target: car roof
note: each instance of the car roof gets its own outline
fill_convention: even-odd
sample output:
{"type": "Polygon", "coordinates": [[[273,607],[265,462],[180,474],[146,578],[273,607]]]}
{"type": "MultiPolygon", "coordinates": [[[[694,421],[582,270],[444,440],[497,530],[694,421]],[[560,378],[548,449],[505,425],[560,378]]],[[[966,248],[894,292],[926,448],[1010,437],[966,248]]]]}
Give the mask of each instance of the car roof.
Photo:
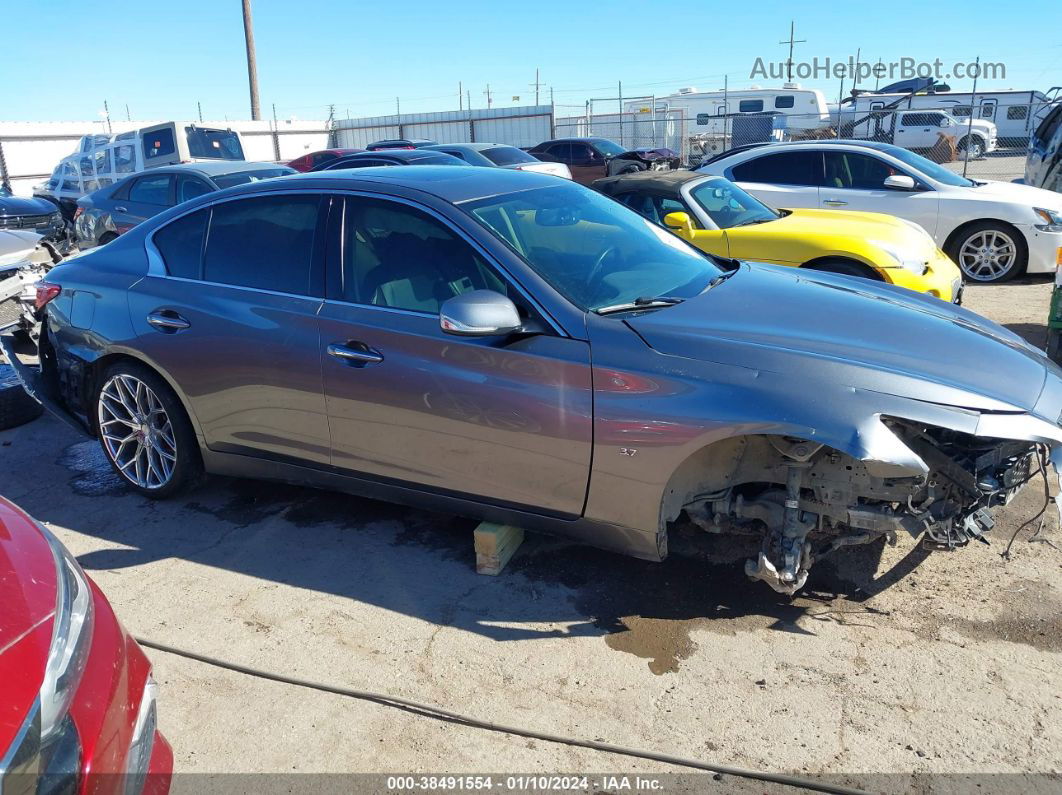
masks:
{"type": "Polygon", "coordinates": [[[516,148],[507,144],[478,142],[462,142],[458,143],[436,144],[423,148],[431,150],[440,150],[447,147],[450,148],[462,149],[474,151],[483,151],[489,149],[502,147],[511,148],[516,148]]]}
{"type": "Polygon", "coordinates": [[[574,187],[570,182],[549,174],[527,171],[475,167],[463,164],[459,166],[443,165],[366,167],[352,170],[326,170],[289,175],[275,179],[260,181],[227,189],[222,194],[214,193],[211,197],[244,195],[300,186],[340,190],[365,189],[386,193],[392,186],[401,186],[432,195],[452,203],[458,203],[539,188],[557,188],[574,187]]]}
{"type": "Polygon", "coordinates": [[[619,194],[645,190],[672,193],[677,193],[682,186],[690,181],[709,179],[724,179],[721,177],[683,169],[676,169],[664,171],[643,171],[603,178],[595,181],[593,187],[611,194],[619,194]]]}
{"type": "Polygon", "coordinates": [[[539,146],[556,143],[579,142],[585,143],[589,142],[604,141],[611,143],[615,143],[610,139],[600,136],[586,136],[582,137],[569,137],[550,139],[535,146],[539,146]]]}
{"type": "Polygon", "coordinates": [[[154,173],[180,173],[193,172],[212,177],[241,172],[287,168],[286,164],[258,161],[239,161],[228,160],[224,161],[206,161],[178,164],[163,167],[146,169],[131,176],[137,176],[154,173]]]}
{"type": "Polygon", "coordinates": [[[892,144],[874,141],[854,139],[816,139],[810,140],[779,142],[764,142],[760,144],[751,144],[722,153],[706,162],[712,162],[725,159],[733,155],[755,150],[769,150],[773,151],[782,149],[818,146],[825,148],[844,147],[853,147],[868,148],[891,154],[902,151],[902,148],[892,144]]]}
{"type": "Polygon", "coordinates": [[[410,162],[430,157],[435,158],[448,156],[444,153],[433,149],[425,149],[400,149],[360,152],[349,155],[345,155],[327,164],[327,167],[333,169],[342,162],[380,159],[381,158],[390,158],[410,162]]]}

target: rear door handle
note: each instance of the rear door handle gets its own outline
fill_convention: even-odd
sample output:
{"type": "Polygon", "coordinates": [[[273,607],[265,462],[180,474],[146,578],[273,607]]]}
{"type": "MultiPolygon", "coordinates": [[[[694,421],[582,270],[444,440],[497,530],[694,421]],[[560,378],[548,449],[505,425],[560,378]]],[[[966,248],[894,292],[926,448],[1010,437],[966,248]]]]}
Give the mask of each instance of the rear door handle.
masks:
{"type": "Polygon", "coordinates": [[[353,342],[344,344],[334,343],[327,346],[327,354],[349,365],[360,367],[370,364],[380,363],[384,361],[383,355],[360,342],[353,342]]]}
{"type": "Polygon", "coordinates": [[[124,212],[122,213],[128,212],[127,208],[123,206],[115,206],[115,211],[120,212],[124,212]]]}
{"type": "Polygon", "coordinates": [[[843,206],[848,204],[848,202],[840,200],[832,199],[825,199],[824,204],[831,206],[843,206]]]}
{"type": "Polygon", "coordinates": [[[172,333],[189,328],[191,324],[177,313],[171,310],[162,309],[148,314],[146,319],[149,324],[156,329],[163,332],[172,333]]]}

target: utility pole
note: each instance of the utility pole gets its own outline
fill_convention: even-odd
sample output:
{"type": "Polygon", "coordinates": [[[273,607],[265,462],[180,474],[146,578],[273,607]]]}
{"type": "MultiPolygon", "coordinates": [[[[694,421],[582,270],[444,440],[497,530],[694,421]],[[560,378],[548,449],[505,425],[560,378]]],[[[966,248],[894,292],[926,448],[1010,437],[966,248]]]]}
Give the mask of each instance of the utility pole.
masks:
{"type": "Polygon", "coordinates": [[[464,110],[463,106],[464,94],[463,85],[461,81],[459,81],[458,100],[459,98],[459,111],[464,110]]]}
{"type": "Polygon", "coordinates": [[[203,122],[203,118],[201,106],[201,102],[197,100],[197,105],[199,122],[201,123],[203,122]]]}
{"type": "Polygon", "coordinates": [[[104,100],[104,105],[105,117],[109,135],[112,132],[111,119],[110,117],[109,108],[107,100],[104,100]]]}
{"type": "Polygon", "coordinates": [[[976,60],[976,70],[974,76],[971,100],[970,105],[970,114],[968,123],[967,140],[967,145],[964,158],[963,173],[963,177],[966,177],[970,159],[970,148],[972,140],[972,126],[975,112],[977,114],[977,83],[980,72],[979,61],[979,55],[976,60]]]}
{"type": "Polygon", "coordinates": [[[274,158],[278,163],[281,159],[279,138],[279,131],[275,103],[272,103],[273,123],[273,132],[274,158]]]}
{"type": "Polygon", "coordinates": [[[539,68],[536,67],[535,82],[531,84],[535,91],[535,106],[539,105],[539,90],[541,85],[539,78],[539,68]]]}
{"type": "Polygon", "coordinates": [[[401,115],[400,106],[400,101],[399,97],[396,97],[396,115],[401,115]]]}
{"type": "Polygon", "coordinates": [[[787,81],[792,81],[793,48],[795,43],[806,43],[806,40],[795,40],[794,36],[795,28],[795,22],[791,19],[791,25],[790,36],[788,40],[784,40],[778,43],[789,45],[789,54],[787,62],[787,81]]]}
{"type": "Polygon", "coordinates": [[[882,59],[879,57],[878,65],[875,71],[875,75],[876,79],[875,84],[875,91],[877,91],[879,87],[880,83],[880,75],[882,63],[882,59]]]}
{"type": "Polygon", "coordinates": [[[624,145],[623,112],[623,101],[622,82],[618,80],[618,92],[617,96],[619,117],[619,122],[620,144],[624,145]]]}
{"type": "Polygon", "coordinates": [[[242,0],[242,4],[246,50],[252,120],[260,120],[260,108],[255,49],[251,11],[251,0],[242,0]]]}
{"type": "Polygon", "coordinates": [[[490,86],[488,82],[485,92],[487,100],[487,105],[488,109],[492,107],[492,96],[490,86]]]}
{"type": "Polygon", "coordinates": [[[470,90],[467,90],[466,93],[467,105],[467,109],[471,111],[472,107],[471,98],[471,94],[470,90]]]}
{"type": "Polygon", "coordinates": [[[851,91],[854,93],[856,91],[859,74],[859,67],[861,55],[861,48],[857,48],[857,52],[855,62],[855,67],[853,73],[853,78],[851,91]]]}
{"type": "Polygon", "coordinates": [[[128,103],[126,103],[125,106],[127,118],[127,121],[131,121],[131,117],[129,109],[128,103]]]}

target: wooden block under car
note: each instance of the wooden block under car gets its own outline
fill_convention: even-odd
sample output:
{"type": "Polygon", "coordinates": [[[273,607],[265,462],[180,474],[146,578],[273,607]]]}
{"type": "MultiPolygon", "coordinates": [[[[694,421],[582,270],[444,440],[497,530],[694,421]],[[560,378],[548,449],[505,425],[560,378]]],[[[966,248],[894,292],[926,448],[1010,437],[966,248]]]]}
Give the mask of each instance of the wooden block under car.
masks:
{"type": "Polygon", "coordinates": [[[474,543],[476,555],[476,567],[477,573],[494,576],[500,573],[523,541],[524,537],[524,529],[517,527],[486,522],[481,522],[474,531],[474,543]]]}

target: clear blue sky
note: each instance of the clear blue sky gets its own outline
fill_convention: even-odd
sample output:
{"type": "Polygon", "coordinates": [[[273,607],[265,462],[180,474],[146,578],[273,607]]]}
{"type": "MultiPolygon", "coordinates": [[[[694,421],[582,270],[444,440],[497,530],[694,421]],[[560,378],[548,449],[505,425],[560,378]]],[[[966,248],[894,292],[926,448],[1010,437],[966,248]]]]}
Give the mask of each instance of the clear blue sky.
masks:
{"type": "MultiPolygon", "coordinates": [[[[342,117],[394,113],[396,95],[404,112],[456,109],[459,80],[471,91],[473,107],[485,107],[485,87],[490,83],[496,106],[532,103],[535,69],[540,67],[543,103],[553,87],[557,104],[581,105],[589,97],[614,97],[620,80],[625,94],[666,94],[688,84],[704,89],[720,88],[725,74],[733,88],[778,81],[748,79],[755,59],[785,60],[790,17],[796,20],[795,60],[846,59],[861,48],[863,60],[913,58],[920,61],[971,61],[976,57],[1006,64],[1007,79],[983,82],[984,87],[1047,88],[1062,83],[1062,5],[1055,0],[1009,5],[983,0],[872,3],[852,2],[649,3],[620,0],[609,3],[542,0],[526,3],[406,0],[393,4],[323,0],[253,0],[262,114],[268,116],[274,102],[281,117],[323,118],[330,102],[342,117]]],[[[200,100],[205,119],[250,118],[240,0],[183,0],[179,2],[52,0],[7,0],[3,8],[5,64],[0,120],[96,120],[106,99],[115,118],[124,118],[127,103],[134,119],[194,118],[200,100]]],[[[836,99],[839,80],[802,81],[836,99]]],[[[971,81],[951,81],[953,88],[967,89],[971,81]]]]}

